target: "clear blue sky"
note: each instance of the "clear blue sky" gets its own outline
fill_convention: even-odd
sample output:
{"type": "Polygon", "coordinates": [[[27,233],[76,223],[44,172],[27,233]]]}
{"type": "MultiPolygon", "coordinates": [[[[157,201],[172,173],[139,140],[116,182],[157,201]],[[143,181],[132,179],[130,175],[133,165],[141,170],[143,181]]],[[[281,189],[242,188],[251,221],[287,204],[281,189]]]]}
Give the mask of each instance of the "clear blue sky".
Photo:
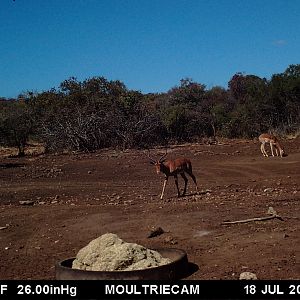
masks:
{"type": "Polygon", "coordinates": [[[139,90],[144,93],[153,92],[164,92],[179,84],[180,79],[188,77],[210,88],[217,85],[226,87],[229,80],[237,71],[268,78],[275,73],[281,73],[291,64],[300,64],[300,1],[294,0],[133,0],[0,0],[0,97],[15,97],[20,93],[27,91],[41,91],[56,87],[64,80],[72,76],[82,80],[95,76],[103,76],[109,80],[121,80],[130,89],[139,90]]]}

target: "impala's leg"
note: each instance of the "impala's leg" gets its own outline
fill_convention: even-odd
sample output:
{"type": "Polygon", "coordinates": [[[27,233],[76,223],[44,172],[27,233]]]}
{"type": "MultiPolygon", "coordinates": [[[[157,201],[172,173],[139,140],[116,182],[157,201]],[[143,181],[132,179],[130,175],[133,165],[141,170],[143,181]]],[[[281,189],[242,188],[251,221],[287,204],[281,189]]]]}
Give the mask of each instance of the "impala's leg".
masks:
{"type": "Polygon", "coordinates": [[[265,154],[266,158],[267,157],[269,156],[266,150],[266,144],[264,144],[263,147],[265,154]]]}
{"type": "Polygon", "coordinates": [[[187,184],[188,180],[184,173],[180,173],[180,174],[184,180],[185,184],[183,194],[184,196],[186,194],[187,184]]]}
{"type": "Polygon", "coordinates": [[[162,192],[160,198],[162,201],[164,193],[165,189],[168,179],[168,177],[165,177],[165,180],[164,180],[162,192]]]}
{"type": "Polygon", "coordinates": [[[273,157],[274,157],[273,145],[274,144],[270,143],[271,152],[273,157]]]}
{"type": "Polygon", "coordinates": [[[193,173],[191,172],[193,171],[188,170],[186,171],[192,179],[195,184],[196,188],[197,193],[198,192],[198,188],[196,179],[193,173]]]}
{"type": "Polygon", "coordinates": [[[261,144],[260,148],[261,152],[263,155],[264,157],[265,155],[263,149],[263,144],[261,144]]]}
{"type": "Polygon", "coordinates": [[[175,182],[176,188],[177,186],[178,197],[180,197],[180,192],[178,184],[178,176],[176,175],[174,175],[175,182]]]}
{"type": "Polygon", "coordinates": [[[275,145],[276,154],[277,156],[281,156],[280,147],[279,149],[277,145],[275,145]]]}
{"type": "Polygon", "coordinates": [[[265,149],[265,143],[262,143],[261,146],[261,151],[263,155],[263,156],[268,157],[268,155],[265,149]]]}

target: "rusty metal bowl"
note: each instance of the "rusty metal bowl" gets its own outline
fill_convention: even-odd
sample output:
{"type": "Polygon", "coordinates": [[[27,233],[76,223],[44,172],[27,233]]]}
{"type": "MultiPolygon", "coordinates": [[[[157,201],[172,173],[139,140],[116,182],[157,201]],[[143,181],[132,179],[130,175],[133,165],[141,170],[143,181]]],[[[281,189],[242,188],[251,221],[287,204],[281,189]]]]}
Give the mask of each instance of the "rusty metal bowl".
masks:
{"type": "Polygon", "coordinates": [[[75,258],[70,258],[57,263],[55,267],[56,277],[57,280],[169,280],[180,279],[186,277],[188,273],[188,261],[186,252],[184,250],[172,248],[162,248],[158,249],[152,249],[159,252],[162,256],[171,260],[171,263],[162,266],[132,271],[88,271],[84,270],[72,269],[72,263],[75,258]]]}

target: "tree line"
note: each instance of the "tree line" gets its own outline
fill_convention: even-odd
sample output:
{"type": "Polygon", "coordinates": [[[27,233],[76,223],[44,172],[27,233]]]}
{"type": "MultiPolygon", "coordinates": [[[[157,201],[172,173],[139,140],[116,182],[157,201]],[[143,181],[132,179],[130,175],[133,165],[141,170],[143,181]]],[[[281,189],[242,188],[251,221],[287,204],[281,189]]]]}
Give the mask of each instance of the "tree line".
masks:
{"type": "Polygon", "coordinates": [[[272,131],[284,133],[292,133],[300,130],[300,65],[291,65],[282,73],[273,75],[269,80],[253,75],[247,75],[237,72],[228,83],[228,88],[214,87],[207,89],[205,85],[196,82],[189,78],[181,79],[179,85],[164,93],[144,94],[138,91],[130,90],[120,81],[111,81],[103,77],[95,77],[80,81],[73,77],[62,82],[58,88],[38,93],[30,92],[23,93],[15,99],[0,98],[0,145],[18,147],[20,155],[24,155],[24,149],[29,140],[36,140],[43,143],[47,151],[60,151],[65,149],[79,151],[92,151],[103,148],[110,147],[123,149],[130,148],[143,148],[164,144],[197,141],[202,138],[211,137],[215,139],[219,137],[236,138],[253,138],[264,132],[272,131]]]}

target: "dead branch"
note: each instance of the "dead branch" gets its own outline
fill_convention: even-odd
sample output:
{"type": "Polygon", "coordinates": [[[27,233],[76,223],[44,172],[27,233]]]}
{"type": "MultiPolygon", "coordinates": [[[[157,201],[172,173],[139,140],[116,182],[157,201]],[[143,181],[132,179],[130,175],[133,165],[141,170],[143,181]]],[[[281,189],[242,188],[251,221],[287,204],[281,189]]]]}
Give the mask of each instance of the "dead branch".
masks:
{"type": "Polygon", "coordinates": [[[231,221],[226,221],[221,223],[221,225],[235,224],[240,223],[244,223],[256,221],[263,221],[272,219],[276,218],[282,221],[284,221],[282,217],[276,214],[277,215],[274,215],[263,217],[252,218],[243,220],[231,221]]]}
{"type": "Polygon", "coordinates": [[[273,208],[274,207],[269,207],[267,213],[270,216],[262,217],[252,218],[243,220],[231,221],[226,221],[221,223],[221,225],[227,225],[232,224],[243,223],[259,221],[263,221],[272,219],[276,218],[282,221],[284,221],[284,219],[279,215],[277,213],[273,208]]]}
{"type": "Polygon", "coordinates": [[[300,219],[300,217],[292,216],[283,216],[283,218],[292,219],[300,219]]]}

